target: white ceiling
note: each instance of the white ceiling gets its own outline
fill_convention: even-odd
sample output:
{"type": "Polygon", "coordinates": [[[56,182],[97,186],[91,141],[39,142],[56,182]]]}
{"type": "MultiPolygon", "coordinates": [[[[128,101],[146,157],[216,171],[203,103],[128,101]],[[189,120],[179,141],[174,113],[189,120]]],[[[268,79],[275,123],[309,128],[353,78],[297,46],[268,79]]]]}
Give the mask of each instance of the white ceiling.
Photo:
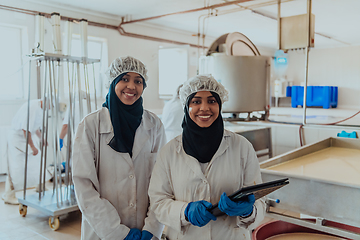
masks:
{"type": "MultiPolygon", "coordinates": [[[[202,34],[204,29],[206,35],[216,38],[226,33],[235,32],[240,32],[246,35],[256,46],[260,47],[277,48],[277,0],[254,0],[239,4],[222,7],[217,9],[219,15],[207,18],[202,17],[199,25],[199,17],[208,15],[208,10],[190,13],[174,15],[147,21],[147,23],[154,24],[174,29],[183,30],[197,34],[199,26],[202,34]],[[252,12],[254,11],[269,17],[266,17],[252,12]],[[203,22],[205,22],[205,26],[203,29],[203,22]]],[[[100,0],[25,0],[23,1],[39,4],[46,4],[55,7],[74,9],[81,12],[96,13],[109,16],[118,20],[123,16],[133,20],[192,9],[204,7],[204,5],[212,5],[227,2],[230,0],[100,0]]],[[[360,45],[360,0],[312,0],[312,12],[315,16],[315,48],[341,47],[343,46],[360,45]]],[[[284,17],[302,14],[306,14],[307,4],[307,0],[282,0],[281,9],[281,16],[284,17]]]]}

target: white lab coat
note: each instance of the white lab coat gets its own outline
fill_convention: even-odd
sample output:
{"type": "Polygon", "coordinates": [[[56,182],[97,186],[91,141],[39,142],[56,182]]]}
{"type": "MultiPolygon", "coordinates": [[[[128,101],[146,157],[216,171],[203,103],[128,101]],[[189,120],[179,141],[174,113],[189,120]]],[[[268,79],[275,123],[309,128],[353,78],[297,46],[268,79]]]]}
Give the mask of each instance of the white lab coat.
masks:
{"type": "MultiPolygon", "coordinates": [[[[26,139],[24,136],[23,130],[27,130],[27,114],[28,102],[25,102],[15,115],[12,121],[11,129],[8,136],[8,170],[9,178],[15,190],[20,190],[24,188],[24,179],[26,148],[26,139]]],[[[42,128],[42,123],[43,111],[41,107],[40,99],[30,101],[29,129],[34,145],[39,150],[36,156],[32,155],[33,151],[29,145],[28,148],[27,180],[27,187],[33,187],[39,184],[40,166],[41,153],[40,148],[40,139],[36,136],[36,131],[42,128]]]]}
{"type": "MultiPolygon", "coordinates": [[[[74,120],[74,132],[76,133],[77,128],[79,124],[82,119],[80,117],[79,105],[79,101],[75,101],[74,108],[76,109],[72,109],[72,111],[74,114],[72,116],[74,120]]],[[[68,105],[62,122],[62,124],[69,124],[70,106],[71,105],[68,105]]],[[[86,111],[86,107],[84,103],[83,106],[84,111],[86,111]]],[[[72,122],[71,120],[70,123],[72,122]]]]}
{"type": "Polygon", "coordinates": [[[184,109],[181,103],[179,98],[176,97],[172,99],[165,103],[162,114],[162,118],[161,119],[164,125],[167,141],[169,141],[182,133],[182,123],[184,115],[184,109]]]}
{"type": "Polygon", "coordinates": [[[201,228],[194,226],[185,220],[184,211],[188,203],[194,201],[205,200],[214,204],[218,202],[222,193],[230,194],[242,187],[262,183],[259,164],[256,154],[251,144],[243,137],[230,131],[224,130],[224,136],[219,148],[203,173],[199,163],[196,159],[191,156],[186,154],[182,146],[182,135],[178,136],[163,147],[158,155],[151,179],[149,189],[149,194],[151,202],[151,209],[155,214],[158,220],[167,226],[165,235],[171,240],[177,239],[216,240],[223,239],[230,240],[251,239],[250,232],[253,229],[263,220],[265,212],[265,199],[263,198],[256,201],[252,215],[247,218],[242,218],[236,216],[232,217],[225,215],[218,217],[216,221],[210,221],[208,224],[201,228]]]}
{"type": "Polygon", "coordinates": [[[102,108],[88,115],[79,124],[74,143],[73,162],[73,180],[79,208],[83,214],[81,234],[81,240],[109,239],[125,239],[131,227],[149,231],[155,236],[160,238],[164,226],[158,222],[152,212],[148,211],[149,203],[147,192],[151,174],[156,158],[157,153],[166,141],[163,124],[156,115],[144,109],[141,123],[136,131],[133,148],[133,158],[127,153],[119,153],[112,149],[108,144],[114,135],[109,112],[107,108],[102,108]]]}
{"type": "MultiPolygon", "coordinates": [[[[81,101],[83,112],[83,116],[81,116],[79,100],[75,100],[74,104],[73,105],[72,112],[73,112],[72,116],[74,120],[74,133],[76,133],[78,125],[83,118],[85,116],[89,114],[91,112],[88,112],[86,99],[82,99],[81,101]]],[[[68,105],[63,119],[62,124],[68,124],[69,122],[70,109],[70,105],[68,105]]],[[[95,104],[93,103],[91,103],[91,107],[92,111],[98,110],[96,109],[95,108],[95,104]]]]}
{"type": "MultiPolygon", "coordinates": [[[[41,102],[40,98],[35,100],[30,100],[29,129],[29,131],[33,134],[31,135],[35,134],[36,130],[41,129],[42,127],[43,114],[43,110],[41,107],[41,102]]],[[[13,130],[26,130],[27,128],[27,118],[28,102],[25,102],[17,112],[14,117],[12,121],[12,125],[11,125],[13,130]]]]}

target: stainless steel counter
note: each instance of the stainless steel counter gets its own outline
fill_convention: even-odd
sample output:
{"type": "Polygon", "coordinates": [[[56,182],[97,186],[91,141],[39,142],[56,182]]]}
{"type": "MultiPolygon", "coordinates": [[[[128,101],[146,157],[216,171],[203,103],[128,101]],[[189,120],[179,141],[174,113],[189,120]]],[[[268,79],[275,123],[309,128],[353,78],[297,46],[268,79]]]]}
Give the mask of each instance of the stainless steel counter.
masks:
{"type": "Polygon", "coordinates": [[[268,155],[270,159],[271,158],[273,154],[272,148],[271,135],[271,128],[266,126],[243,125],[240,123],[236,122],[225,122],[224,127],[228,130],[234,132],[243,136],[252,144],[256,152],[258,157],[266,156],[268,155]]]}

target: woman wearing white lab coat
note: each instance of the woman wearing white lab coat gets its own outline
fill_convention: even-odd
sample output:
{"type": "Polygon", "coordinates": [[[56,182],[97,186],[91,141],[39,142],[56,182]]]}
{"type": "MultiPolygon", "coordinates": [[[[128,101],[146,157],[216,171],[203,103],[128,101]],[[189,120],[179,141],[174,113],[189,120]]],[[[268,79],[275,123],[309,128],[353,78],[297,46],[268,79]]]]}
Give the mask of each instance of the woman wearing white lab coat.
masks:
{"type": "MultiPolygon", "coordinates": [[[[5,192],[2,197],[5,203],[12,204],[18,204],[15,192],[24,189],[24,177],[26,150],[26,138],[27,122],[28,118],[27,114],[28,102],[25,102],[21,107],[13,118],[11,128],[8,135],[8,176],[5,185],[5,192]]],[[[41,135],[40,131],[42,127],[42,118],[43,114],[42,105],[42,100],[38,99],[29,101],[29,126],[28,131],[29,137],[28,146],[27,182],[27,187],[33,187],[39,185],[40,165],[40,141],[41,135]]]]}
{"type": "Polygon", "coordinates": [[[182,133],[182,129],[181,125],[183,118],[184,114],[184,110],[180,101],[179,95],[179,91],[182,86],[182,83],[177,89],[177,91],[174,97],[167,102],[165,104],[163,109],[161,121],[163,122],[165,130],[167,141],[171,140],[182,133]]]}
{"type": "Polygon", "coordinates": [[[223,123],[220,112],[222,103],[227,100],[227,92],[224,87],[209,75],[199,75],[185,83],[179,94],[186,110],[183,125],[183,134],[177,137],[164,146],[158,155],[150,182],[149,193],[151,204],[151,208],[160,222],[167,226],[165,233],[168,239],[210,239],[214,240],[221,239],[251,239],[250,232],[264,219],[265,207],[264,198],[256,200],[252,194],[246,201],[232,202],[227,196],[242,187],[262,183],[258,159],[252,146],[245,138],[230,131],[224,130],[223,123]],[[216,217],[206,210],[214,204],[219,202],[219,210],[224,211],[224,215],[216,217]]]}
{"type": "Polygon", "coordinates": [[[81,238],[85,240],[110,239],[128,239],[140,240],[160,238],[163,227],[156,219],[153,213],[148,210],[149,202],[147,194],[150,177],[157,153],[166,141],[163,125],[156,115],[142,108],[142,100],[141,95],[146,84],[146,69],[142,62],[131,57],[117,58],[109,68],[108,74],[110,79],[114,79],[111,85],[102,109],[96,111],[85,117],[79,125],[74,142],[73,165],[73,179],[79,207],[83,214],[81,234],[81,238]]]}

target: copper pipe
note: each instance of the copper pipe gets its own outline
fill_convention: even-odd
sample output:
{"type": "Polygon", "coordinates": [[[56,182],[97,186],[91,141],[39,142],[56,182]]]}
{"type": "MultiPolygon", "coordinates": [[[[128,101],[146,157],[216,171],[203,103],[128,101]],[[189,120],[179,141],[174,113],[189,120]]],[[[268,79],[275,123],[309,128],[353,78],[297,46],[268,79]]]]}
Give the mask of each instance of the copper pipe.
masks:
{"type": "MultiPolygon", "coordinates": [[[[200,28],[200,21],[202,17],[206,17],[202,20],[204,22],[206,18],[232,13],[237,12],[245,10],[248,10],[256,14],[272,19],[277,20],[277,18],[269,16],[255,10],[252,9],[258,7],[269,6],[275,4],[279,0],[275,0],[273,1],[272,1],[246,6],[239,5],[238,3],[235,3],[236,6],[240,7],[240,9],[233,9],[222,11],[221,12],[216,10],[215,15],[213,12],[206,14],[200,15],[198,19],[198,34],[197,32],[198,45],[200,45],[200,37],[202,37],[204,41],[205,37],[205,34],[204,29],[202,34],[201,35],[200,28]]],[[[282,0],[283,4],[285,2],[290,2],[295,0],[282,0]]],[[[198,49],[197,55],[199,58],[199,51],[198,49]]]]}
{"type": "Polygon", "coordinates": [[[117,29],[122,36],[133,37],[148,40],[160,42],[164,42],[173,44],[184,45],[189,45],[190,47],[201,48],[208,48],[202,46],[189,43],[182,42],[176,41],[160,38],[150,36],[142,35],[139,34],[126,32],[120,25],[117,29]]]}
{"type": "MultiPolygon", "coordinates": [[[[2,9],[17,12],[32,15],[40,15],[44,16],[48,18],[51,18],[51,14],[49,13],[47,13],[36,11],[24,9],[13,7],[2,5],[0,5],[0,9],[2,9]]],[[[88,21],[88,25],[89,25],[106,28],[110,29],[117,30],[118,26],[100,23],[96,22],[88,21]]],[[[81,19],[73,18],[69,17],[61,16],[61,20],[67,21],[71,21],[80,22],[81,19]]]]}
{"type": "Polygon", "coordinates": [[[30,10],[23,9],[19,8],[11,7],[3,5],[0,5],[0,9],[1,9],[17,12],[26,14],[35,15],[39,14],[39,12],[30,10]]]}
{"type": "Polygon", "coordinates": [[[177,12],[160,15],[151,17],[134,20],[126,21],[127,22],[123,22],[119,25],[144,21],[151,20],[168,16],[180,14],[188,13],[206,10],[210,9],[214,9],[220,7],[222,7],[239,3],[241,3],[250,1],[254,1],[252,0],[236,0],[234,1],[217,4],[212,5],[205,7],[188,10],[177,12]]]}
{"type": "MultiPolygon", "coordinates": [[[[121,26],[121,24],[118,26],[101,23],[96,22],[88,21],[88,25],[116,30],[123,36],[132,37],[141,39],[168,43],[182,45],[188,45],[192,47],[201,48],[208,48],[202,46],[184,42],[175,41],[167,39],[160,38],[149,36],[134,33],[126,32],[121,26]]],[[[0,5],[0,9],[23,13],[33,15],[38,15],[40,14],[48,18],[51,18],[51,14],[35,11],[17,8],[3,5],[0,5]]],[[[71,21],[80,22],[81,19],[73,18],[69,17],[61,16],[61,20],[67,21],[71,21]]]]}

